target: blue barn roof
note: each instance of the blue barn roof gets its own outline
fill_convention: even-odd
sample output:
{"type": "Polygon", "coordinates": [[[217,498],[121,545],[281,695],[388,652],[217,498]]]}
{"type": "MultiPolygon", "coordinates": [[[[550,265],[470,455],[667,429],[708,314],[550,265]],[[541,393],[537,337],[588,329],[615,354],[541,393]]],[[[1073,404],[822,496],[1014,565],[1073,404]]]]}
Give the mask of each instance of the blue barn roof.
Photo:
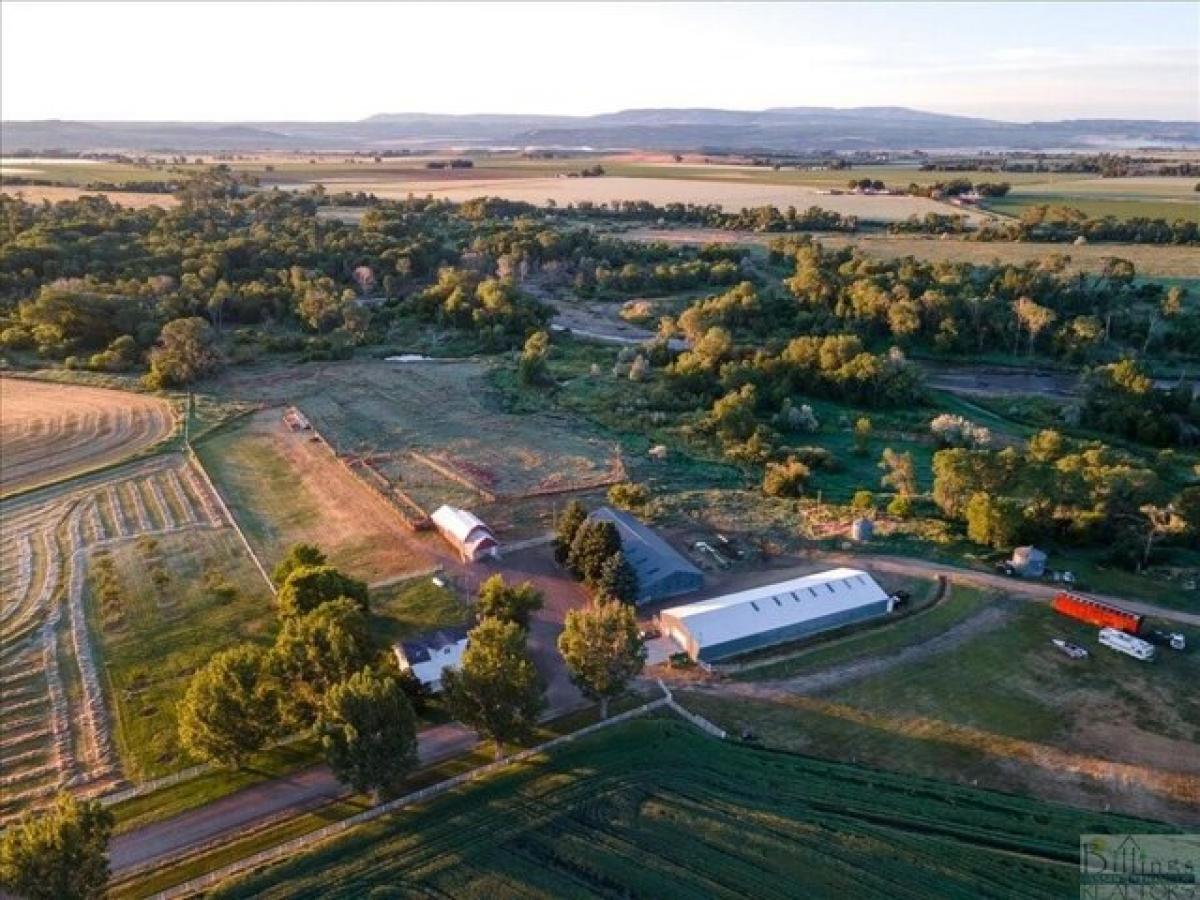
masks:
{"type": "Polygon", "coordinates": [[[655,531],[628,513],[603,506],[590,515],[588,519],[613,522],[621,539],[623,553],[637,575],[639,604],[687,593],[700,589],[703,585],[703,573],[659,536],[655,531]]]}

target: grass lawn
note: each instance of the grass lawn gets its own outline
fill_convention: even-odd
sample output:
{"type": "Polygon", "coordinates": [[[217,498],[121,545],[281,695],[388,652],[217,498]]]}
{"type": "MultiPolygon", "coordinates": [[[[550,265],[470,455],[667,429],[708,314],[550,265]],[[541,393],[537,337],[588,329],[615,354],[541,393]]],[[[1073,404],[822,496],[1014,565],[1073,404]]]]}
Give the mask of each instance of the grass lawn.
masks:
{"type": "MultiPolygon", "coordinates": [[[[120,595],[120,617],[101,616],[93,599],[87,605],[106,690],[113,713],[117,745],[126,776],[136,783],[165,774],[191,764],[177,744],[175,707],[192,673],[217,651],[244,640],[268,641],[276,625],[268,591],[231,528],[218,531],[200,530],[133,541],[106,552],[102,558],[111,560],[120,595]]],[[[97,570],[95,557],[89,572],[94,579],[97,570]]]]}
{"type": "MultiPolygon", "coordinates": [[[[818,695],[721,696],[699,691],[684,691],[682,702],[736,734],[749,727],[768,746],[842,759],[851,759],[914,774],[947,778],[1094,806],[1108,804],[1117,809],[1193,822],[1199,819],[1185,792],[1200,790],[1200,759],[1194,751],[1200,736],[1200,699],[1192,688],[1200,678],[1200,654],[1165,652],[1154,664],[1143,664],[1098,645],[1095,628],[1058,615],[1042,603],[1006,603],[1007,619],[947,651],[827,688],[818,695]],[[1090,659],[1072,662],[1049,643],[1058,636],[1090,649],[1090,659]],[[1175,780],[1175,773],[1192,780],[1190,789],[1175,780]]],[[[889,652],[945,630],[964,607],[949,602],[894,629],[865,634],[799,658],[801,664],[777,671],[776,676],[797,677],[855,660],[886,658],[889,652]]],[[[977,608],[987,600],[966,596],[977,608]]]]}
{"type": "Polygon", "coordinates": [[[371,590],[371,629],[378,639],[388,645],[410,636],[442,627],[467,624],[469,618],[467,606],[456,598],[455,592],[448,587],[438,587],[428,576],[371,590]]]}
{"type": "Polygon", "coordinates": [[[426,804],[363,827],[330,844],[215,891],[217,897],[512,896],[781,897],[849,895],[859,897],[1009,897],[1018,883],[1029,896],[1065,896],[1075,891],[1079,832],[1162,831],[1162,826],[840,764],[713,741],[675,720],[653,719],[630,722],[426,804]]]}

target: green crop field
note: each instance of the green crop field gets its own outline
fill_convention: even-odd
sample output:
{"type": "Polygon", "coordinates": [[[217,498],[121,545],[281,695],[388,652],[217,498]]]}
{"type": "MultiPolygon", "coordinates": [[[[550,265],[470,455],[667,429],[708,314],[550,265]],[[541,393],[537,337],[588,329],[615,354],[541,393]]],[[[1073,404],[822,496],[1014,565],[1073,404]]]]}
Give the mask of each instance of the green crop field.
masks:
{"type": "Polygon", "coordinates": [[[851,766],[713,741],[675,721],[649,720],[618,727],[536,761],[363,828],[320,849],[215,891],[217,897],[351,897],[452,896],[460,898],[630,896],[679,898],[837,896],[903,898],[1064,897],[1077,891],[1078,835],[1087,832],[1162,832],[1163,826],[851,766]]]}
{"type": "Polygon", "coordinates": [[[92,563],[92,594],[87,605],[100,653],[100,667],[114,715],[116,741],[126,776],[138,783],[190,764],[177,744],[175,708],[192,673],[216,651],[243,640],[268,640],[276,622],[267,588],[231,528],[217,531],[197,530],[128,542],[97,558],[110,560],[122,608],[119,622],[101,621],[94,596],[97,560],[92,563]]]}
{"type": "Polygon", "coordinates": [[[1027,194],[1016,190],[1006,197],[987,201],[985,207],[990,211],[1012,216],[1019,216],[1027,208],[1039,205],[1063,206],[1078,209],[1090,217],[1112,217],[1120,219],[1143,218],[1200,222],[1200,203],[1148,198],[1144,199],[1106,199],[1101,196],[1064,193],[1044,194],[1027,194]]]}

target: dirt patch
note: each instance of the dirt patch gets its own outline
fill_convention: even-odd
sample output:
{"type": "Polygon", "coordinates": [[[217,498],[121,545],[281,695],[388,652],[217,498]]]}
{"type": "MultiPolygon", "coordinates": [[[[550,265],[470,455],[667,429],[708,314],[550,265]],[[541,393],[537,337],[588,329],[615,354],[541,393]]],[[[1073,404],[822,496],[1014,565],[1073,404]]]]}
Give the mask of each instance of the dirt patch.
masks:
{"type": "Polygon", "coordinates": [[[0,456],[0,494],[6,494],[88,471],[132,455],[170,436],[175,421],[170,404],[160,398],[95,387],[55,384],[15,378],[0,378],[0,440],[5,451],[0,456]]]}

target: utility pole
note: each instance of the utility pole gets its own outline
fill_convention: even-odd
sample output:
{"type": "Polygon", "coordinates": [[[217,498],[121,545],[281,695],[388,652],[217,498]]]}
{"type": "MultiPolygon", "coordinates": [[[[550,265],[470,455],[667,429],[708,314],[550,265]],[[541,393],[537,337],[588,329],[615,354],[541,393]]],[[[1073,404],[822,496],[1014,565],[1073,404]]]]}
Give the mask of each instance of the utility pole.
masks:
{"type": "Polygon", "coordinates": [[[190,389],[188,392],[184,421],[184,443],[185,449],[190,450],[190,420],[192,415],[193,403],[193,393],[190,389]]]}

